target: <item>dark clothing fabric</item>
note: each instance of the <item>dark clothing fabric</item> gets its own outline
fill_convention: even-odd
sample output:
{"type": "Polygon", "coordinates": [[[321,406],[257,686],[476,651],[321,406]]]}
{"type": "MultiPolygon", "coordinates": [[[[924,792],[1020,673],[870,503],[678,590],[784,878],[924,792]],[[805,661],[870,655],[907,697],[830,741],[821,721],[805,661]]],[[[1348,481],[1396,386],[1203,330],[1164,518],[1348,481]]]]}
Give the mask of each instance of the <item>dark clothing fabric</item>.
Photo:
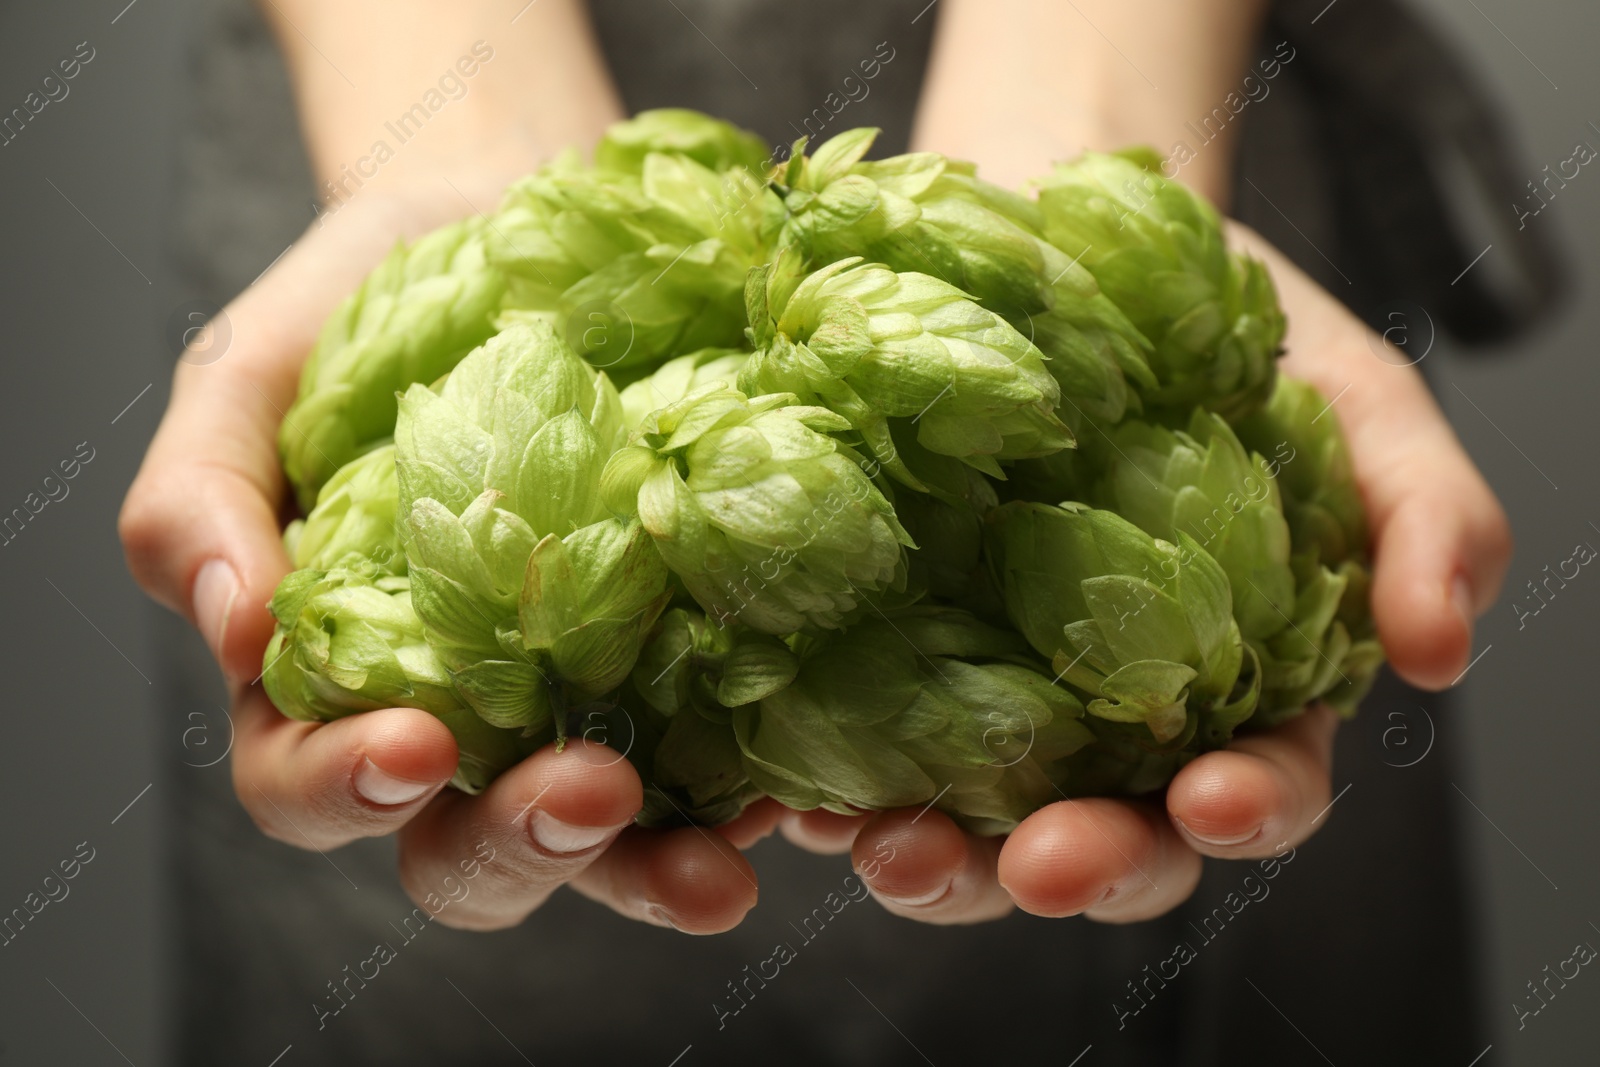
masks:
{"type": "MultiPolygon", "coordinates": [[[[626,921],[566,891],[514,930],[485,936],[406,924],[414,908],[396,886],[392,841],[361,842],[325,857],[265,841],[239,809],[224,765],[174,774],[173,838],[181,1064],[267,1063],[292,1044],[284,1064],[854,1064],[989,1063],[1238,1065],[1308,1063],[1467,1064],[1489,1044],[1477,1005],[1475,944],[1450,778],[1457,756],[1442,701],[1386,678],[1339,739],[1334,778],[1338,799],[1316,839],[1274,866],[1210,863],[1195,898],[1167,918],[1123,928],[1018,915],[980,927],[933,928],[890,917],[870,901],[849,901],[845,858],[816,858],[771,839],[750,853],[761,882],[760,905],[734,933],[699,939],[626,921]],[[370,960],[381,943],[395,956],[373,978],[370,960]],[[781,943],[793,954],[774,977],[770,960],[781,943]]],[[[596,26],[630,109],[672,104],[706,109],[757,129],[774,144],[866,124],[884,127],[880,153],[904,148],[938,10],[922,0],[873,3],[682,0],[656,5],[594,0],[596,26]]],[[[310,222],[312,193],[283,75],[264,30],[242,0],[215,0],[193,53],[194,110],[179,165],[177,251],[199,293],[221,303],[246,284],[310,222]]],[[[1319,22],[1284,6],[1273,27],[1296,25],[1308,63],[1288,65],[1271,98],[1249,105],[1237,211],[1344,296],[1359,283],[1369,303],[1414,294],[1375,261],[1374,237],[1337,239],[1374,175],[1350,176],[1335,158],[1317,104],[1337,83],[1337,61],[1304,40],[1363,5],[1340,5],[1319,22]]],[[[215,708],[213,669],[199,642],[170,619],[172,659],[161,680],[171,708],[215,708]]],[[[1414,193],[1417,176],[1388,175],[1414,193]]]]}

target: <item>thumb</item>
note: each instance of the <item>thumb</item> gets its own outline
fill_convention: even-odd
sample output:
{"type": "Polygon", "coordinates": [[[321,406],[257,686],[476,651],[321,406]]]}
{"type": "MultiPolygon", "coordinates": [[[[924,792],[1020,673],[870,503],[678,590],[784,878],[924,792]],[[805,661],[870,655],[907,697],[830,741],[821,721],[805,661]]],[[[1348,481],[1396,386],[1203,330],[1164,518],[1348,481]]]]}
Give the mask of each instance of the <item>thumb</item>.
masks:
{"type": "Polygon", "coordinates": [[[250,681],[260,673],[262,654],[274,627],[267,605],[278,581],[291,567],[278,533],[278,508],[285,489],[276,458],[275,433],[292,386],[292,373],[273,376],[252,369],[242,356],[203,366],[181,364],[175,376],[171,403],[124,503],[118,527],[131,571],[143,588],[158,601],[188,618],[201,632],[231,685],[250,681]]]}

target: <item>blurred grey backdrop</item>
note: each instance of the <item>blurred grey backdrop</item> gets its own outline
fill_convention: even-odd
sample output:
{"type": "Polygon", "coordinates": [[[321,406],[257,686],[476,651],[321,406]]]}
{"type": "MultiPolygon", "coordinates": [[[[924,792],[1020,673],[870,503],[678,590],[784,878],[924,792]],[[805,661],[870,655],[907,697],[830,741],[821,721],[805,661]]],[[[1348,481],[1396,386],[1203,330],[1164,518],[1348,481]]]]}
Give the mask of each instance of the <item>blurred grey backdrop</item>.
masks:
{"type": "MultiPolygon", "coordinates": [[[[20,104],[62,60],[92,55],[68,86],[0,150],[0,324],[7,418],[0,422],[0,513],[38,508],[23,528],[0,534],[7,731],[0,749],[0,915],[26,905],[39,911],[0,947],[0,1063],[164,1063],[163,1005],[172,994],[162,917],[183,906],[185,887],[162,880],[162,766],[188,762],[194,774],[225,775],[226,723],[217,708],[157,707],[151,697],[152,619],[124,568],[114,529],[116,510],[163,407],[173,353],[165,340],[169,317],[187,298],[171,261],[172,155],[186,106],[187,0],[110,1],[0,8],[0,114],[20,104]]],[[[1523,1065],[1591,1062],[1600,1027],[1600,979],[1576,979],[1519,1031],[1513,1003],[1529,1004],[1527,985],[1586,941],[1600,945],[1600,777],[1594,766],[1600,735],[1585,649],[1600,629],[1600,584],[1579,574],[1532,618],[1530,589],[1585,542],[1600,547],[1597,456],[1600,371],[1590,353],[1600,329],[1600,177],[1583,172],[1528,224],[1560,232],[1570,253],[1568,302],[1539,332],[1500,351],[1462,353],[1441,339],[1425,358],[1445,409],[1511,513],[1519,545],[1503,597],[1481,626],[1461,716],[1432,724],[1468,753],[1455,785],[1471,844],[1485,962],[1483,980],[1498,1062],[1523,1065]]],[[[1577,140],[1600,146],[1600,10],[1579,0],[1414,0],[1499,96],[1531,181],[1570,156],[1577,140]]],[[[1372,811],[1352,796],[1341,817],[1404,819],[1407,813],[1372,811]]],[[[1350,1026],[1360,1026],[1361,990],[1339,990],[1350,1026]]],[[[1421,752],[1429,726],[1405,723],[1421,752]]],[[[1430,982],[1430,961],[1416,960],[1415,982],[1430,982]]],[[[1495,270],[1492,248],[1476,269],[1495,270]]],[[[1382,906],[1379,886],[1365,906],[1382,906]]]]}

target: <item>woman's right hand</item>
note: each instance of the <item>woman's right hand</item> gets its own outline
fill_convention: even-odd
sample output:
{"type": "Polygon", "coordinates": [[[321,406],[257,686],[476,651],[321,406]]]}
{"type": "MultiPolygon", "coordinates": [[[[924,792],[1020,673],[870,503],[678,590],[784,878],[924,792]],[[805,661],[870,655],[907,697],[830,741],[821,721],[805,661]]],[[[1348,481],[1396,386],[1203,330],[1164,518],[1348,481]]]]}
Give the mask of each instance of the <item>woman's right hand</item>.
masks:
{"type": "Polygon", "coordinates": [[[419,709],[384,709],[322,724],[293,721],[274,709],[259,683],[263,653],[274,626],[266,604],[291,564],[280,541],[280,519],[288,496],[275,441],[295,394],[301,367],[324,319],[394,244],[497,201],[498,182],[440,176],[385,190],[368,189],[314,227],[270,270],[223,309],[232,339],[226,352],[195,353],[178,365],[167,410],[123,506],[119,529],[132,572],[152,597],[190,619],[210,646],[230,687],[236,736],[231,765],[238,798],[265,834],[289,844],[322,852],[361,838],[399,832],[401,882],[419,905],[465,863],[491,855],[472,894],[437,916],[447,925],[486,930],[517,924],[564,883],[632,918],[697,934],[734,927],[757,900],[755,874],[738,850],[773,828],[776,808],[764,804],[719,833],[692,828],[645,832],[630,825],[642,802],[642,783],[628,760],[602,746],[576,740],[559,753],[550,745],[502,775],[480,796],[443,788],[457,766],[456,744],[445,725],[419,709]]]}

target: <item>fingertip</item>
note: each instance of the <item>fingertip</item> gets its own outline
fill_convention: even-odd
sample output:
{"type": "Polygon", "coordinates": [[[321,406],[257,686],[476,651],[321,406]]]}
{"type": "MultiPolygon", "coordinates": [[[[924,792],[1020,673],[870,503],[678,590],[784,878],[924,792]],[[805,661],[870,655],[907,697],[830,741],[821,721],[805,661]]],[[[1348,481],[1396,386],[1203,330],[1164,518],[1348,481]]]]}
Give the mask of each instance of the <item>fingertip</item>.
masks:
{"type": "Polygon", "coordinates": [[[613,827],[630,822],[643,806],[643,784],[631,763],[614,749],[581,738],[571,739],[559,752],[554,742],[527,759],[523,773],[542,783],[536,801],[538,810],[568,825],[590,827],[613,827]]]}
{"type": "Polygon", "coordinates": [[[360,742],[364,754],[388,772],[416,779],[448,779],[454,772],[458,755],[456,742],[448,727],[431,713],[412,708],[391,708],[367,713],[361,724],[366,730],[360,742]]]}
{"type": "Polygon", "coordinates": [[[936,811],[903,809],[878,813],[868,818],[855,838],[851,850],[852,866],[874,894],[885,902],[903,907],[920,907],[935,903],[950,892],[956,877],[965,866],[969,847],[966,836],[945,813],[936,811]]]}
{"type": "Polygon", "coordinates": [[[1312,835],[1319,812],[1325,812],[1330,802],[1333,739],[1340,721],[1332,708],[1315,703],[1298,716],[1270,730],[1238,736],[1228,749],[1201,755],[1178,773],[1168,787],[1165,807],[1173,829],[1198,853],[1224,859],[1259,858],[1271,854],[1279,842],[1300,842],[1312,835]]]}
{"type": "Polygon", "coordinates": [[[1032,814],[1013,831],[1000,853],[997,878],[1020,909],[1043,917],[1063,917],[1078,914],[1115,896],[1128,879],[1140,877],[1139,871],[1154,844],[1155,835],[1147,820],[1127,805],[1112,801],[1083,800],[1057,802],[1032,814]]]}
{"type": "Polygon", "coordinates": [[[1250,846],[1265,834],[1267,822],[1285,805],[1283,784],[1272,766],[1259,756],[1241,752],[1222,751],[1205,754],[1183,768],[1168,786],[1167,810],[1176,828],[1206,854],[1215,854],[1220,850],[1250,846]]]}
{"type": "Polygon", "coordinates": [[[712,828],[714,832],[718,833],[740,850],[748,849],[774,832],[787,809],[771,798],[763,797],[752,803],[733,820],[712,828]]]}
{"type": "Polygon", "coordinates": [[[1469,663],[1473,630],[1470,592],[1458,574],[1447,575],[1397,572],[1381,565],[1373,590],[1373,610],[1379,637],[1392,668],[1407,682],[1425,690],[1441,690],[1452,685],[1469,663]]]}
{"type": "Polygon", "coordinates": [[[723,933],[736,927],[759,899],[755,872],[743,855],[728,840],[697,827],[687,827],[661,832],[644,832],[635,837],[645,853],[643,887],[646,913],[652,920],[690,934],[723,933]]]}
{"type": "Polygon", "coordinates": [[[822,855],[835,855],[849,853],[868,817],[864,815],[845,815],[818,808],[808,811],[784,810],[779,823],[780,829],[786,839],[800,848],[822,855]]]}

